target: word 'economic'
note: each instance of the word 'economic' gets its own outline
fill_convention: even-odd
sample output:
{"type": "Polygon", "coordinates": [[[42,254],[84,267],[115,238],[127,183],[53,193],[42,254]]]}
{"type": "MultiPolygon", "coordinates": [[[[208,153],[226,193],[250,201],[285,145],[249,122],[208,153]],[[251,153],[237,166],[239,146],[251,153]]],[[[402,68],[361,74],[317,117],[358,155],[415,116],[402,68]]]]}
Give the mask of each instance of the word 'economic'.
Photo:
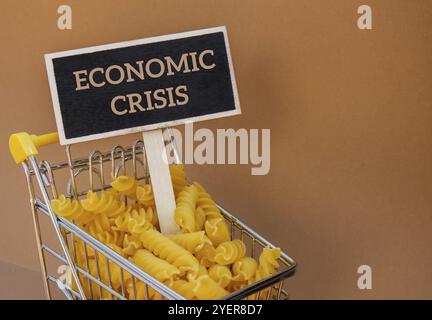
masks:
{"type": "MultiPolygon", "coordinates": [[[[183,74],[213,69],[216,65],[213,61],[214,51],[209,49],[198,52],[192,52],[184,53],[176,60],[169,56],[161,58],[152,58],[146,61],[142,60],[133,63],[115,64],[109,66],[105,68],[101,67],[96,67],[89,70],[86,69],[73,72],[75,79],[75,91],[87,90],[93,88],[101,88],[107,85],[117,86],[117,85],[150,79],[160,78],[164,76],[169,77],[178,74],[183,74]]],[[[148,111],[156,109],[186,105],[189,101],[188,90],[187,86],[182,84],[175,87],[170,87],[148,90],[141,92],[118,95],[112,98],[110,107],[112,112],[116,115],[121,116],[130,113],[134,113],[138,111],[148,111]]]]}

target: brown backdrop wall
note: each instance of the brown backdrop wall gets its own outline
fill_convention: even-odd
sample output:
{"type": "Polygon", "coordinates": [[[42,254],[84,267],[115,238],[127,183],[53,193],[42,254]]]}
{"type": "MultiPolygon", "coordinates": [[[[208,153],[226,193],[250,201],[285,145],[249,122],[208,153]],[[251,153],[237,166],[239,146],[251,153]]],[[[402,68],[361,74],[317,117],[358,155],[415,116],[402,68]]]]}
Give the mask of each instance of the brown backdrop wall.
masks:
{"type": "MultiPolygon", "coordinates": [[[[243,114],[237,117],[212,121],[204,124],[211,128],[271,128],[271,173],[266,176],[251,176],[249,166],[196,166],[189,169],[189,175],[205,184],[216,199],[254,228],[282,247],[299,262],[298,274],[288,282],[292,298],[432,298],[431,250],[432,236],[432,144],[431,74],[432,58],[432,2],[426,0],[376,1],[319,0],[307,1],[66,1],[73,8],[73,30],[61,31],[57,29],[57,8],[64,1],[3,1],[0,22],[1,51],[0,94],[1,116],[1,183],[2,221],[0,228],[0,259],[38,271],[38,264],[25,183],[21,168],[13,163],[8,153],[7,139],[10,133],[24,130],[38,134],[56,130],[43,57],[44,53],[221,25],[228,28],[243,114]],[[357,27],[357,7],[365,2],[373,8],[373,31],[360,31],[357,27]],[[357,290],[357,266],[367,264],[373,268],[373,290],[357,290]]],[[[47,159],[65,158],[60,148],[48,147],[41,154],[47,159]]],[[[100,141],[89,145],[107,149],[113,141],[100,141]]],[[[129,136],[116,139],[121,142],[131,142],[129,136]]]]}

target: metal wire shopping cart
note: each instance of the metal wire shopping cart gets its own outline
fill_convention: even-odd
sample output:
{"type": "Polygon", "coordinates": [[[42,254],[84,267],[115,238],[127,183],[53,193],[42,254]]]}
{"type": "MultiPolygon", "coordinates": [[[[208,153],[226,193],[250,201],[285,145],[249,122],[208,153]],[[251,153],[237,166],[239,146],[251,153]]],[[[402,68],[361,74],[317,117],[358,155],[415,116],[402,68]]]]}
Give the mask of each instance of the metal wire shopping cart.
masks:
{"type": "MultiPolygon", "coordinates": [[[[78,183],[78,179],[85,179],[91,190],[96,191],[111,188],[104,181],[104,171],[110,170],[115,175],[125,172],[128,166],[137,180],[148,180],[146,166],[144,144],[139,140],[128,147],[114,146],[110,152],[93,151],[86,157],[73,159],[70,145],[66,146],[66,161],[55,163],[37,160],[38,147],[59,142],[57,133],[38,136],[21,133],[11,136],[10,141],[11,152],[16,162],[22,164],[27,181],[38,252],[46,297],[50,299],[54,298],[53,288],[59,290],[67,299],[117,299],[122,300],[130,298],[125,287],[125,275],[129,274],[134,294],[133,297],[142,297],[147,300],[157,292],[158,299],[186,299],[178,293],[149,275],[115,251],[68,220],[55,215],[50,204],[51,199],[57,198],[58,194],[56,183],[59,175],[67,176],[66,181],[67,197],[79,199],[89,190],[78,183]],[[54,240],[58,243],[52,243],[45,239],[41,226],[41,216],[48,217],[55,232],[54,240]],[[104,262],[108,274],[104,277],[98,267],[96,275],[89,270],[89,251],[95,252],[96,266],[104,262]],[[76,243],[80,243],[84,246],[85,258],[84,266],[77,263],[76,243]],[[120,289],[112,288],[112,269],[120,270],[120,289]],[[60,266],[68,266],[70,281],[62,281],[58,271],[60,266]],[[46,261],[53,258],[55,262],[50,264],[46,261]]],[[[288,295],[283,281],[294,274],[296,269],[296,262],[283,251],[278,261],[280,265],[279,271],[275,274],[227,295],[224,299],[245,299],[249,298],[270,299],[286,299],[288,295]]],[[[264,247],[274,245],[261,236],[223,208],[218,206],[231,229],[231,237],[243,240],[246,244],[251,257],[255,258],[264,247]]],[[[166,143],[171,143],[174,153],[177,154],[174,138],[169,134],[166,143]]]]}

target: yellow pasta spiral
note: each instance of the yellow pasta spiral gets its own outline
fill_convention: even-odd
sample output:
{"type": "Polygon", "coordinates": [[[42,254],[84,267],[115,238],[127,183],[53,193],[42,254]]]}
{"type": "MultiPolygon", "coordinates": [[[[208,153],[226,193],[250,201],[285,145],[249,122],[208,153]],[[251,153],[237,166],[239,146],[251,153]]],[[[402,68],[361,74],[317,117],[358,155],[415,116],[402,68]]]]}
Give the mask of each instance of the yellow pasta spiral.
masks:
{"type": "Polygon", "coordinates": [[[259,264],[258,269],[256,273],[256,281],[258,281],[267,277],[273,274],[275,274],[279,266],[279,264],[277,260],[280,256],[281,252],[280,248],[273,248],[265,247],[259,257],[259,264]]]}
{"type": "Polygon", "coordinates": [[[215,264],[210,267],[208,271],[209,276],[219,285],[223,288],[226,288],[231,281],[232,277],[232,274],[230,270],[227,266],[215,264]]]}
{"type": "Polygon", "coordinates": [[[195,296],[193,292],[194,285],[195,284],[187,280],[179,279],[174,281],[168,286],[178,293],[184,297],[189,300],[192,300],[195,296]]]}
{"type": "Polygon", "coordinates": [[[231,241],[225,242],[219,245],[216,249],[214,258],[215,262],[222,265],[226,265],[231,264],[244,257],[246,251],[246,247],[244,243],[240,240],[235,240],[231,241]]]}
{"type": "Polygon", "coordinates": [[[131,206],[126,204],[126,203],[121,201],[116,200],[114,200],[111,207],[112,211],[111,210],[107,210],[104,214],[111,219],[113,219],[129,210],[129,209],[131,206]]]}
{"type": "Polygon", "coordinates": [[[150,222],[153,226],[157,225],[158,221],[158,217],[156,209],[149,207],[145,212],[146,220],[150,222]]]}
{"type": "Polygon", "coordinates": [[[125,211],[120,215],[115,218],[114,221],[115,226],[112,229],[117,230],[125,232],[129,232],[129,223],[132,218],[132,213],[133,211],[135,216],[137,214],[136,210],[131,207],[133,206],[127,206],[125,211]]]}
{"type": "Polygon", "coordinates": [[[215,202],[210,195],[204,188],[204,187],[197,182],[192,183],[199,191],[199,193],[197,203],[197,207],[201,208],[205,213],[207,219],[219,218],[223,218],[223,217],[220,211],[215,202]]]}
{"type": "Polygon", "coordinates": [[[198,231],[204,230],[204,226],[206,219],[206,214],[204,210],[200,207],[197,207],[195,213],[195,230],[198,231]]]}
{"type": "Polygon", "coordinates": [[[134,177],[126,176],[119,176],[117,177],[112,177],[112,180],[111,185],[113,189],[129,198],[136,200],[136,193],[137,185],[138,185],[136,180],[134,177]]]}
{"type": "MultiPolygon", "coordinates": [[[[100,275],[101,280],[104,284],[109,285],[111,278],[111,284],[114,289],[118,290],[121,286],[122,268],[117,264],[111,261],[107,261],[104,255],[98,252],[97,255],[98,259],[97,260],[97,264],[95,259],[89,259],[90,273],[96,278],[100,275]]],[[[115,245],[111,244],[110,243],[109,247],[118,253],[123,256],[121,248],[115,245]]],[[[127,272],[123,272],[123,278],[124,280],[127,272]]]]}
{"type": "Polygon", "coordinates": [[[149,207],[153,207],[155,206],[155,202],[153,193],[152,188],[150,184],[146,184],[141,186],[137,186],[136,191],[136,198],[138,202],[147,208],[149,207]]]}
{"type": "Polygon", "coordinates": [[[231,240],[230,232],[224,218],[211,218],[205,222],[205,230],[208,237],[212,242],[215,246],[217,246],[222,243],[231,240]]]}
{"type": "MultiPolygon", "coordinates": [[[[130,276],[130,274],[126,272],[117,264],[111,261],[109,263],[109,274],[108,271],[108,265],[105,260],[105,263],[101,269],[102,278],[104,283],[109,284],[109,276],[111,279],[111,285],[116,291],[120,291],[122,280],[122,276],[124,284],[130,276]]],[[[104,260],[100,260],[98,261],[102,261],[104,260]]],[[[112,246],[111,247],[114,249],[112,246]]]]}
{"type": "Polygon", "coordinates": [[[129,297],[129,299],[134,300],[147,300],[147,291],[148,293],[148,298],[152,300],[157,300],[161,299],[162,295],[150,286],[147,286],[147,290],[146,288],[146,284],[140,281],[135,283],[135,291],[134,289],[132,281],[128,281],[126,286],[129,297]],[[135,295],[134,290],[135,292],[136,290],[136,298],[135,295]]]}
{"type": "Polygon", "coordinates": [[[179,194],[182,189],[187,185],[186,176],[183,164],[172,164],[174,165],[170,165],[170,172],[174,191],[175,195],[179,194]]]}
{"type": "Polygon", "coordinates": [[[190,186],[186,186],[179,194],[176,200],[177,205],[174,214],[174,219],[178,226],[179,225],[183,232],[194,232],[196,228],[195,215],[196,204],[198,197],[198,189],[194,185],[190,186]]]}
{"type": "MultiPolygon", "coordinates": [[[[171,165],[169,166],[172,182],[175,195],[178,195],[183,188],[187,185],[186,176],[184,169],[184,165],[179,164],[177,165],[171,165]]],[[[154,196],[152,190],[151,184],[144,184],[146,185],[136,187],[136,198],[138,202],[146,207],[155,207],[154,196]]]]}
{"type": "Polygon", "coordinates": [[[81,204],[85,210],[93,213],[100,214],[104,214],[108,217],[114,217],[122,212],[125,208],[124,203],[119,201],[114,193],[109,191],[103,191],[99,194],[98,194],[90,190],[87,194],[85,199],[81,200],[81,204]]]}
{"type": "Polygon", "coordinates": [[[87,211],[83,208],[78,200],[66,198],[64,195],[60,195],[57,199],[54,199],[50,202],[52,210],[54,211],[54,213],[69,220],[73,220],[80,224],[86,224],[93,220],[94,216],[93,214],[87,211]]]}
{"type": "Polygon", "coordinates": [[[246,281],[250,280],[254,277],[257,270],[257,263],[254,258],[248,257],[244,257],[237,261],[236,261],[232,267],[233,273],[234,275],[233,280],[238,281],[246,281]]]}
{"type": "Polygon", "coordinates": [[[173,278],[180,275],[180,270],[175,266],[164,260],[157,257],[150,252],[143,249],[139,249],[135,254],[133,258],[134,263],[143,270],[150,275],[159,281],[163,282],[167,280],[173,280],[173,278]]]}
{"type": "Polygon", "coordinates": [[[219,299],[223,297],[229,293],[229,292],[216,283],[209,275],[203,275],[192,281],[195,284],[192,291],[197,298],[204,300],[212,300],[219,299]]]}
{"type": "Polygon", "coordinates": [[[88,232],[101,242],[105,244],[114,244],[118,246],[122,246],[124,237],[124,233],[120,231],[113,230],[109,230],[109,231],[98,232],[95,234],[89,231],[88,232]]]}
{"type": "Polygon", "coordinates": [[[68,243],[68,247],[69,251],[77,264],[81,267],[85,267],[86,255],[85,251],[87,248],[87,256],[90,257],[94,256],[94,250],[89,247],[90,246],[84,247],[86,246],[84,241],[78,238],[76,238],[72,241],[68,243]],[[93,250],[91,251],[91,253],[89,249],[93,250]]]}
{"type": "Polygon", "coordinates": [[[114,229],[130,233],[135,236],[139,236],[143,232],[149,229],[153,228],[153,226],[147,219],[145,210],[142,208],[138,211],[129,207],[129,210],[119,216],[115,220],[115,225],[114,229]]]}
{"type": "Polygon", "coordinates": [[[141,234],[140,239],[143,243],[143,247],[147,249],[160,258],[165,260],[179,268],[181,272],[187,272],[192,274],[196,274],[199,269],[199,263],[197,259],[188,251],[173,241],[156,230],[152,229],[145,231],[141,234]]]}
{"type": "Polygon", "coordinates": [[[184,233],[180,233],[166,236],[187,250],[192,253],[196,253],[197,252],[203,248],[205,244],[210,244],[211,246],[211,242],[206,235],[204,231],[197,231],[199,232],[184,233]]]}
{"type": "MultiPolygon", "coordinates": [[[[254,281],[259,281],[272,275],[276,273],[279,266],[279,264],[277,260],[280,256],[281,252],[279,248],[273,248],[265,247],[259,257],[259,264],[256,273],[254,281]]],[[[254,294],[249,298],[256,299],[266,299],[271,296],[270,289],[267,288],[260,291],[258,295],[254,294]]]]}
{"type": "Polygon", "coordinates": [[[138,237],[131,235],[127,234],[124,236],[122,252],[126,255],[128,256],[132,256],[136,253],[138,249],[142,248],[142,244],[138,237]]]}
{"type": "Polygon", "coordinates": [[[133,210],[131,214],[132,219],[130,221],[128,227],[129,231],[132,235],[137,236],[141,235],[141,233],[149,229],[153,228],[153,226],[150,221],[147,220],[146,211],[142,208],[138,210],[140,211],[133,210]]]}
{"type": "Polygon", "coordinates": [[[197,258],[202,265],[206,267],[209,267],[214,264],[214,260],[215,250],[214,246],[211,244],[205,244],[202,248],[195,253],[196,258],[197,258]]]}
{"type": "Polygon", "coordinates": [[[106,231],[110,231],[111,230],[111,226],[110,222],[108,218],[105,214],[97,214],[93,220],[93,221],[88,224],[86,228],[87,232],[88,232],[95,237],[98,233],[102,233],[106,231]]]}
{"type": "MultiPolygon", "coordinates": [[[[199,270],[196,276],[206,275],[208,274],[208,270],[207,269],[204,265],[200,264],[199,266],[199,270]]],[[[194,278],[194,275],[190,275],[192,276],[189,276],[189,278],[194,278]]]]}

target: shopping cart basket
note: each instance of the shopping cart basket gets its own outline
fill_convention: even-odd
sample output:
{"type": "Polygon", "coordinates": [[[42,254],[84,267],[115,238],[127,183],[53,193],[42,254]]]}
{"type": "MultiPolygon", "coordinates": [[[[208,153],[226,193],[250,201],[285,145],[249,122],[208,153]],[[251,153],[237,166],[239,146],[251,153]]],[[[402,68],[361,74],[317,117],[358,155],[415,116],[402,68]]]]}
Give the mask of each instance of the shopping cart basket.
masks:
{"type": "MultiPolygon", "coordinates": [[[[143,141],[137,140],[130,147],[114,146],[110,152],[92,151],[87,157],[73,158],[70,144],[66,148],[66,161],[55,163],[37,160],[38,148],[45,145],[58,143],[58,135],[53,133],[40,136],[19,133],[11,136],[10,141],[11,152],[16,162],[22,164],[27,182],[37,245],[45,292],[48,299],[55,298],[53,288],[59,290],[67,299],[113,299],[124,300],[130,298],[125,287],[125,274],[130,274],[134,297],[150,298],[150,292],[158,292],[158,299],[173,299],[184,300],[185,298],[178,293],[149,275],[112,249],[71,222],[54,214],[49,201],[58,197],[56,182],[60,181],[59,175],[63,175],[67,197],[79,199],[87,193],[89,184],[91,190],[98,191],[111,188],[109,184],[105,184],[104,176],[109,169],[113,175],[124,174],[128,167],[137,180],[148,180],[143,141]],[[96,275],[89,270],[89,251],[95,252],[96,266],[105,263],[109,281],[102,277],[98,266],[96,275]],[[54,243],[48,236],[46,241],[41,225],[41,216],[50,218],[49,226],[55,230],[54,243]],[[114,267],[120,271],[121,289],[113,289],[110,271],[114,267]],[[77,263],[76,246],[78,242],[84,246],[85,258],[85,265],[77,263]],[[65,266],[72,280],[66,282],[59,273],[60,266],[65,266]],[[86,181],[86,187],[80,186],[79,179],[86,181]],[[47,260],[55,260],[50,264],[47,260]],[[91,289],[85,291],[84,286],[91,289]]],[[[283,251],[278,260],[280,266],[277,273],[225,296],[224,299],[285,299],[289,296],[283,280],[295,274],[296,262],[283,251]]],[[[232,238],[243,240],[251,257],[256,258],[264,247],[274,247],[274,245],[246,225],[226,210],[218,206],[230,227],[232,238]]],[[[178,152],[170,128],[164,131],[165,143],[170,145],[178,163],[178,152]]]]}

